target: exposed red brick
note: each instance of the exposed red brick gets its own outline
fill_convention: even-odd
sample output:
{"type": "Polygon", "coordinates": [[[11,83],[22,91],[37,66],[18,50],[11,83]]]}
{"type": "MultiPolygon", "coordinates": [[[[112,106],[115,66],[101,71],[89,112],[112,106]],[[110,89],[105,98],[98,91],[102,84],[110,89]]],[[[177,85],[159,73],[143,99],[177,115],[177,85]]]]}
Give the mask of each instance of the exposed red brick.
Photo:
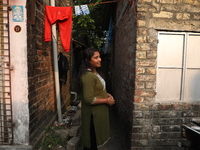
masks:
{"type": "MultiPolygon", "coordinates": [[[[27,30],[28,38],[27,42],[28,42],[27,46],[28,62],[28,73],[29,93],[28,97],[29,97],[30,121],[30,126],[29,124],[30,132],[30,142],[34,147],[34,142],[38,140],[38,136],[43,132],[45,128],[55,121],[57,114],[56,100],[55,93],[55,88],[53,64],[53,59],[52,42],[44,42],[43,36],[44,24],[44,6],[39,5],[36,3],[37,6],[35,11],[37,15],[35,15],[35,25],[30,25],[30,17],[31,11],[30,1],[27,1],[27,30]]],[[[70,80],[68,80],[66,86],[62,89],[65,91],[65,95],[60,95],[64,99],[62,106],[65,107],[65,104],[69,103],[70,99],[70,80]]],[[[64,52],[60,41],[58,41],[59,51],[61,51],[69,58],[71,53],[66,53],[64,52]]],[[[63,6],[63,3],[61,1],[57,1],[55,6],[63,6]]],[[[43,0],[38,0],[39,3],[44,4],[43,0]]]]}

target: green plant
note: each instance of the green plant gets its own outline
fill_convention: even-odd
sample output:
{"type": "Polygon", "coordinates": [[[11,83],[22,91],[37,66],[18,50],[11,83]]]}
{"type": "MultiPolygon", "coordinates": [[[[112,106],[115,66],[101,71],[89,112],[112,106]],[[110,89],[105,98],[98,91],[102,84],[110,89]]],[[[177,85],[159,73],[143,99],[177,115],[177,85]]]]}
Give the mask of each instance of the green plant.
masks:
{"type": "Polygon", "coordinates": [[[41,148],[39,149],[46,150],[51,150],[54,146],[58,145],[65,146],[66,139],[63,139],[60,134],[55,131],[56,130],[62,128],[60,127],[50,127],[48,128],[47,128],[45,132],[46,132],[44,137],[42,141],[39,146],[41,148]]]}
{"type": "Polygon", "coordinates": [[[105,32],[102,28],[103,21],[104,5],[99,5],[97,4],[105,0],[75,0],[74,3],[76,5],[80,5],[94,3],[98,3],[94,5],[89,5],[90,14],[86,15],[81,15],[79,16],[73,15],[73,26],[74,38],[84,38],[87,42],[89,47],[94,47],[98,49],[102,49],[102,47],[105,41],[105,32]]]}

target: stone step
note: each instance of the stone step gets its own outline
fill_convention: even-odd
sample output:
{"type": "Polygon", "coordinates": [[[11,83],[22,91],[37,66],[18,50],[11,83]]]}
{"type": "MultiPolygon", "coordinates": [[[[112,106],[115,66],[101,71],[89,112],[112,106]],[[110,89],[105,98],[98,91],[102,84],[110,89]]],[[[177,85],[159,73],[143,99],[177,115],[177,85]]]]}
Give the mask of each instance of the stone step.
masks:
{"type": "Polygon", "coordinates": [[[70,139],[67,144],[67,150],[79,150],[80,148],[80,137],[74,137],[70,139]]]}
{"type": "Polygon", "coordinates": [[[80,125],[81,115],[81,110],[79,109],[74,115],[72,118],[72,126],[75,126],[80,125]]]}
{"type": "Polygon", "coordinates": [[[32,150],[32,146],[28,145],[1,145],[0,148],[0,150],[32,150]]]}
{"type": "Polygon", "coordinates": [[[72,137],[80,136],[80,127],[82,126],[79,125],[77,126],[72,126],[70,130],[69,131],[69,136],[72,137]]]}

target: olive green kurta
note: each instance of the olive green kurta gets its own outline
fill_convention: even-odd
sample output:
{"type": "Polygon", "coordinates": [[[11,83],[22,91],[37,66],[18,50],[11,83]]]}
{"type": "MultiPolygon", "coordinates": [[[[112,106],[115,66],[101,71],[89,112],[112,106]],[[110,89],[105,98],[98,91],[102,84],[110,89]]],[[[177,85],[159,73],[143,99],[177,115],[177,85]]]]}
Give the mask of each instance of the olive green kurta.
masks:
{"type": "Polygon", "coordinates": [[[104,104],[95,105],[91,105],[95,97],[98,98],[103,98],[108,97],[106,90],[103,90],[103,86],[98,77],[93,73],[88,71],[81,78],[83,92],[82,90],[82,106],[81,110],[82,122],[82,128],[81,145],[85,147],[90,148],[91,144],[90,141],[90,119],[91,115],[93,115],[95,134],[96,134],[96,138],[97,146],[101,146],[102,145],[109,139],[110,135],[110,131],[109,114],[109,110],[108,105],[104,104]]]}

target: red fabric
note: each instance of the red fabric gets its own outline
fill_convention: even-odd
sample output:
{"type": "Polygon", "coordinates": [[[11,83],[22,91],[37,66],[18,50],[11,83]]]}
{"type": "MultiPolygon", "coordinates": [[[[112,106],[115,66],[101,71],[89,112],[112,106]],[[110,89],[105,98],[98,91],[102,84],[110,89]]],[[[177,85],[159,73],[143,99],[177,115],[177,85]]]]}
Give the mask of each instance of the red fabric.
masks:
{"type": "Polygon", "coordinates": [[[59,32],[60,32],[60,36],[63,47],[66,52],[69,52],[70,50],[71,35],[72,29],[72,7],[59,7],[47,6],[46,4],[45,9],[44,27],[44,40],[45,42],[53,40],[52,39],[51,25],[52,25],[56,23],[58,24],[59,32]]]}

